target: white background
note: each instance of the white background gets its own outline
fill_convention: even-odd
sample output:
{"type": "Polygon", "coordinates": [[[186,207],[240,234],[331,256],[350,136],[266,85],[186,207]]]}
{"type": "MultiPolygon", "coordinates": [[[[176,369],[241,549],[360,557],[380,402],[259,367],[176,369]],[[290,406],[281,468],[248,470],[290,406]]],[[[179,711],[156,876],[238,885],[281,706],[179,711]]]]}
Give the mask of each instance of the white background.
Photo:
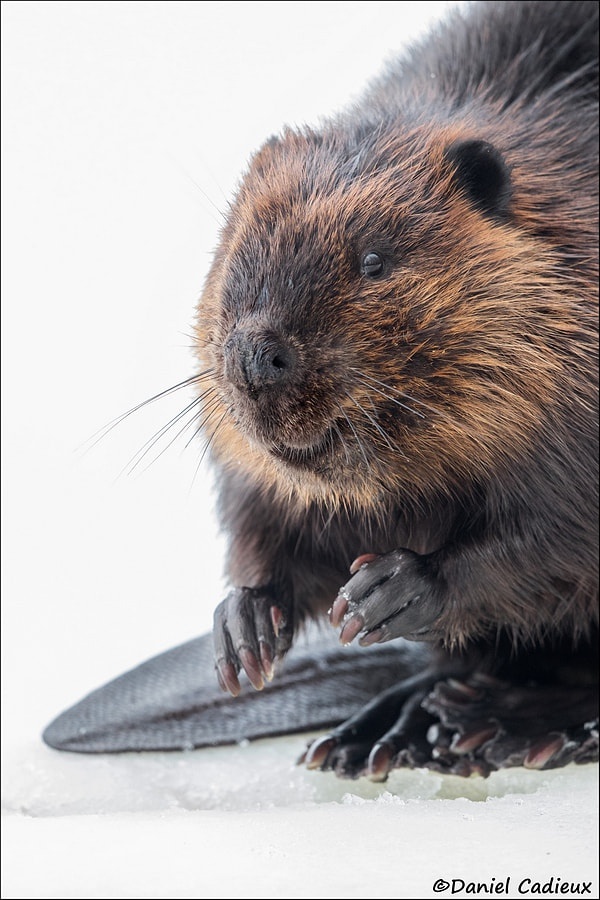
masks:
{"type": "Polygon", "coordinates": [[[200,446],[178,441],[145,471],[119,475],[135,452],[192,397],[186,391],[134,415],[90,448],[89,437],[120,413],[194,372],[189,331],[224,209],[250,154],[285,124],[313,123],[357,95],[385,59],[450,4],[387,2],[3,2],[3,281],[4,709],[6,844],[4,897],[323,896],[428,896],[434,876],[502,878],[521,875],[590,879],[595,869],[593,788],[597,767],[554,773],[513,773],[476,784],[405,772],[384,789],[338,782],[289,768],[302,739],[200,754],[89,759],[56,754],[39,744],[39,731],[58,711],[137,662],[210,629],[213,608],[221,598],[222,543],[216,532],[207,467],[196,468],[200,446]]]}

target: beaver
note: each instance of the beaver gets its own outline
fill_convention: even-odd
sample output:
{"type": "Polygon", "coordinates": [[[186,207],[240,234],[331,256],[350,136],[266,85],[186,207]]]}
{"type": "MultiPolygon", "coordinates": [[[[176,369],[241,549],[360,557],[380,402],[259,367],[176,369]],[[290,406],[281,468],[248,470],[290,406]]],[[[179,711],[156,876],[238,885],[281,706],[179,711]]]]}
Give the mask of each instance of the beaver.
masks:
{"type": "Polygon", "coordinates": [[[464,774],[517,764],[546,767],[598,758],[597,733],[597,146],[597,3],[561,2],[475,3],[453,14],[391,66],[350,109],[314,128],[286,129],[255,154],[231,205],[198,308],[194,340],[202,374],[206,436],[218,479],[220,517],[229,539],[227,570],[232,589],[214,613],[214,643],[218,683],[235,697],[242,669],[258,691],[269,681],[306,621],[329,617],[343,644],[374,645],[401,638],[428,645],[424,669],[394,685],[306,750],[307,766],[383,780],[393,766],[427,766],[464,774]]]}
{"type": "Polygon", "coordinates": [[[597,262],[598,8],[596,2],[526,2],[477,2],[455,11],[386,70],[348,110],[313,128],[288,129],[267,141],[251,161],[230,208],[197,311],[195,342],[206,445],[217,475],[221,523],[229,537],[227,568],[231,590],[215,612],[214,651],[219,693],[204,637],[165,653],[89,696],[46,728],[44,739],[54,747],[85,752],[191,747],[325,726],[333,729],[309,745],[302,759],[308,767],[383,781],[393,767],[426,767],[465,776],[514,765],[546,768],[598,759],[597,262]],[[319,638],[307,649],[317,623],[330,620],[337,649],[319,638]]]}

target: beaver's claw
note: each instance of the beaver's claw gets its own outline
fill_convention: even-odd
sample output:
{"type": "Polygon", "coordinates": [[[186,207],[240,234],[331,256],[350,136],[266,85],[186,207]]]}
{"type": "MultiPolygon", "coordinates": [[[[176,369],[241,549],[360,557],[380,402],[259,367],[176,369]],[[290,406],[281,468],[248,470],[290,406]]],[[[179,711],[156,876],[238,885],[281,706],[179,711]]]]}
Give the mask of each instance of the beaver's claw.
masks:
{"type": "Polygon", "coordinates": [[[236,697],[240,692],[239,671],[244,670],[253,686],[259,691],[263,688],[265,680],[270,681],[273,675],[275,661],[283,656],[291,646],[293,634],[291,611],[282,603],[275,600],[272,591],[267,588],[256,589],[244,587],[233,589],[215,611],[213,632],[217,675],[221,688],[236,697]]]}
{"type": "Polygon", "coordinates": [[[422,556],[407,550],[402,549],[377,557],[368,555],[350,580],[340,591],[331,609],[330,620],[334,626],[341,626],[340,641],[344,644],[349,644],[360,634],[359,644],[366,645],[384,642],[393,638],[402,637],[418,640],[429,640],[438,636],[435,631],[435,623],[442,610],[442,593],[427,556],[422,556]]]}

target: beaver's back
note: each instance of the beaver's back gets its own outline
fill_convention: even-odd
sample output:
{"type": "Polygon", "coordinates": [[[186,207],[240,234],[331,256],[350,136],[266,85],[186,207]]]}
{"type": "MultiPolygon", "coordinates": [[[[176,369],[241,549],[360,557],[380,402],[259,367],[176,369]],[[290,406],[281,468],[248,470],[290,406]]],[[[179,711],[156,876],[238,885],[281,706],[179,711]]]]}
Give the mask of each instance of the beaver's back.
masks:
{"type": "Polygon", "coordinates": [[[483,98],[502,109],[518,101],[531,103],[550,89],[556,94],[567,94],[574,105],[598,98],[598,3],[585,0],[566,2],[559,0],[529,0],[529,2],[482,2],[468,4],[466,10],[456,9],[421,42],[413,45],[391,65],[365,98],[366,105],[372,104],[385,117],[396,104],[402,109],[415,103],[426,110],[428,104],[438,97],[447,112],[483,98]]]}

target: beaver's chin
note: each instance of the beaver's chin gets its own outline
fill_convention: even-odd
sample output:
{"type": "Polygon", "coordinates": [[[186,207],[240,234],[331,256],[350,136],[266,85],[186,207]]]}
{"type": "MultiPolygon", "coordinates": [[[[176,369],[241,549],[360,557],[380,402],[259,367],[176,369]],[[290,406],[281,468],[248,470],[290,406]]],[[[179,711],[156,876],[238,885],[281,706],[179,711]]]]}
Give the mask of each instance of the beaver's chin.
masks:
{"type": "Polygon", "coordinates": [[[257,411],[237,408],[235,412],[235,423],[237,429],[255,449],[272,461],[282,464],[291,471],[318,472],[325,470],[329,472],[333,467],[340,465],[340,459],[350,458],[350,448],[348,438],[343,435],[341,425],[335,421],[302,421],[299,417],[292,427],[282,415],[275,415],[275,410],[269,410],[270,415],[258,415],[257,411]]]}
{"type": "Polygon", "coordinates": [[[327,463],[331,463],[337,460],[341,442],[339,435],[330,427],[319,437],[310,443],[302,443],[298,442],[292,445],[281,441],[275,440],[268,443],[266,449],[271,456],[295,469],[310,470],[321,467],[327,463]]]}
{"type": "Polygon", "coordinates": [[[269,461],[277,475],[277,480],[298,490],[303,494],[313,494],[316,498],[339,492],[347,493],[370,479],[378,467],[376,456],[370,452],[371,448],[370,442],[364,439],[357,443],[357,436],[345,420],[334,420],[319,427],[314,423],[305,423],[305,427],[298,426],[295,432],[277,428],[272,421],[267,423],[254,418],[249,421],[239,417],[237,421],[238,430],[242,431],[253,448],[269,461]]]}
{"type": "Polygon", "coordinates": [[[362,454],[358,452],[352,442],[343,436],[338,428],[332,427],[325,431],[319,440],[308,446],[290,446],[280,442],[272,442],[268,448],[268,456],[275,465],[281,479],[302,492],[323,498],[331,494],[351,494],[368,479],[372,468],[366,465],[364,456],[366,452],[364,448],[362,454]]]}
{"type": "MultiPolygon", "coordinates": [[[[300,428],[297,441],[291,446],[282,434],[262,435],[255,430],[251,435],[246,429],[243,433],[248,449],[247,462],[251,470],[261,473],[260,479],[269,478],[288,499],[295,497],[306,504],[315,501],[336,507],[353,503],[362,509],[370,508],[381,503],[382,481],[379,464],[373,446],[362,437],[359,446],[348,426],[346,431],[340,422],[334,422],[308,438],[308,427],[304,432],[304,444],[300,446],[300,428]]],[[[241,431],[238,421],[237,430],[241,431]]]]}

